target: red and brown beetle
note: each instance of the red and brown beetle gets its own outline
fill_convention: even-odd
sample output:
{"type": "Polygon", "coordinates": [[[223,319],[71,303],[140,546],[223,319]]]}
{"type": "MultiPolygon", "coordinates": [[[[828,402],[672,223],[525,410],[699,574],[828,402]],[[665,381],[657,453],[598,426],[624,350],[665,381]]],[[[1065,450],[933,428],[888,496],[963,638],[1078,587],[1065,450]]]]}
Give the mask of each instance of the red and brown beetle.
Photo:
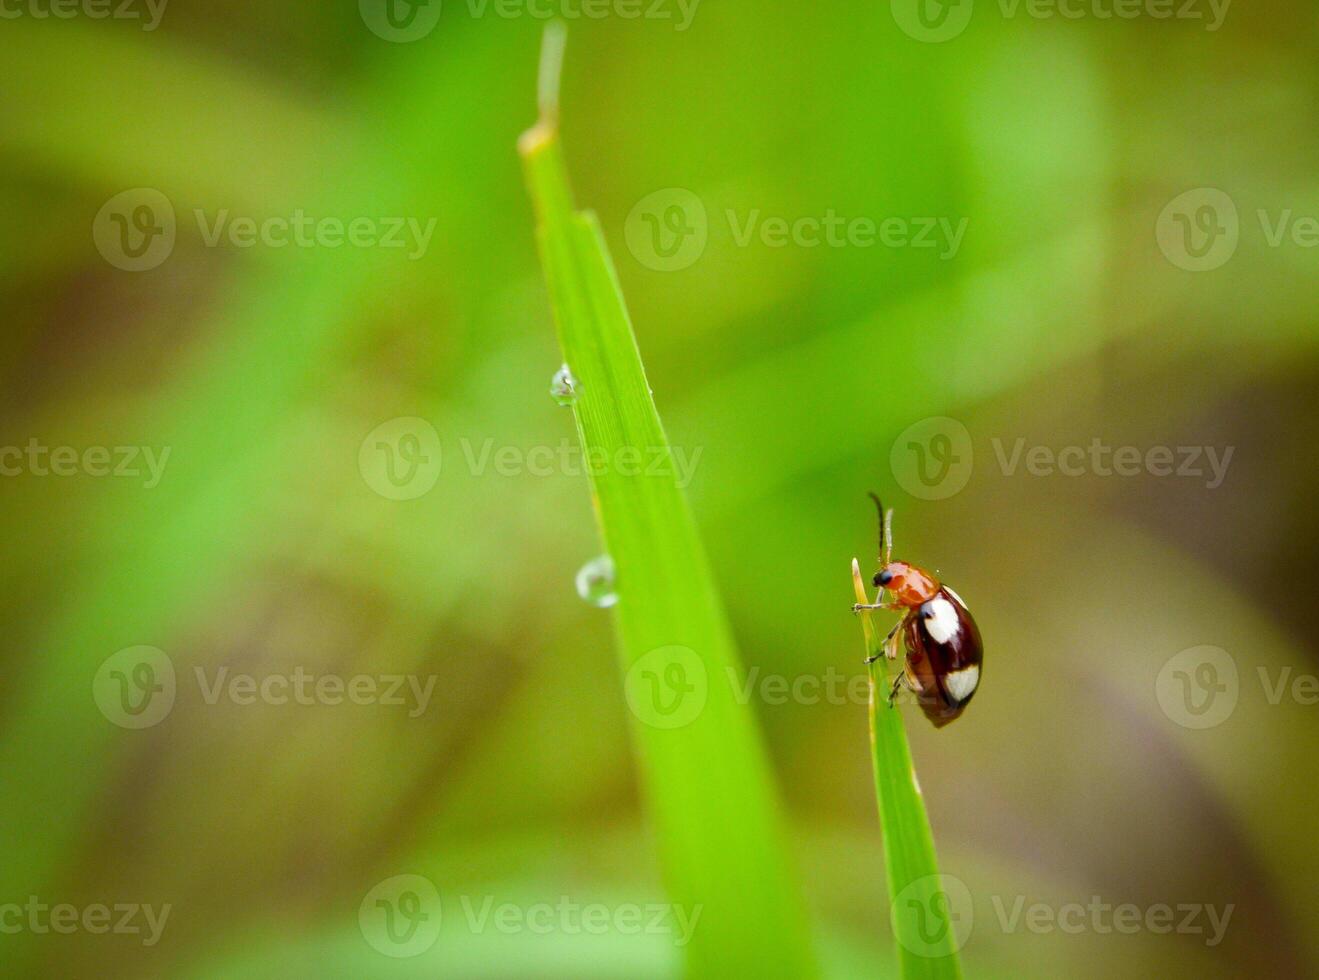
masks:
{"type": "MultiPolygon", "coordinates": [[[[896,660],[898,633],[902,634],[906,655],[904,668],[895,678],[889,698],[890,707],[902,688],[911,690],[928,719],[939,728],[958,718],[975,693],[980,681],[983,650],[979,629],[961,597],[928,572],[906,562],[892,560],[891,510],[886,511],[877,495],[869,494],[879,509],[881,569],[872,580],[879,592],[874,603],[856,603],[852,611],[881,610],[903,612],[903,618],[892,628],[880,647],[889,660],[896,660]],[[893,602],[883,602],[885,589],[893,593],[893,602]]],[[[881,655],[877,652],[865,661],[872,664],[881,655]]]]}

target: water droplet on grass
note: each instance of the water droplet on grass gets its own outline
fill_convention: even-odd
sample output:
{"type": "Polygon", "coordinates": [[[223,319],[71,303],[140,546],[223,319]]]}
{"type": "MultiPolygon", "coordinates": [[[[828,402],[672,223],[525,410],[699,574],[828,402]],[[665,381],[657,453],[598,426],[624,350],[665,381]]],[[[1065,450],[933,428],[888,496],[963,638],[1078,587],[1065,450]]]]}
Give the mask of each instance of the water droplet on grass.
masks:
{"type": "Polygon", "coordinates": [[[580,597],[595,606],[605,608],[615,605],[618,600],[615,582],[615,566],[611,557],[603,555],[589,561],[577,573],[575,581],[576,590],[580,597]]]}
{"type": "Polygon", "coordinates": [[[565,407],[572,406],[577,400],[580,389],[580,384],[571,371],[566,362],[553,376],[550,389],[551,395],[557,404],[565,407]]]}

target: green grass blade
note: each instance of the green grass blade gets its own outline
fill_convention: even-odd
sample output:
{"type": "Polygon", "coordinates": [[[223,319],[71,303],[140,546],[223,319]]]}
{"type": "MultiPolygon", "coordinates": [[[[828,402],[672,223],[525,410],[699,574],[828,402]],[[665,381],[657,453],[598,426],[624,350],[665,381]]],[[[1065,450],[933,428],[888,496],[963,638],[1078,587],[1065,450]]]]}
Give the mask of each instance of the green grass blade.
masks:
{"type": "MultiPolygon", "coordinates": [[[[906,980],[948,980],[962,977],[957,950],[967,937],[972,913],[969,894],[959,881],[939,873],[931,829],[914,768],[900,710],[890,708],[887,699],[891,681],[886,660],[881,654],[869,669],[869,724],[875,783],[882,832],[893,930],[898,949],[901,974],[906,980]]],[[[869,611],[861,612],[867,657],[880,652],[869,611]]],[[[851,570],[858,603],[869,603],[856,559],[851,570]]]]}
{"type": "MultiPolygon", "coordinates": [[[[601,536],[617,570],[616,628],[645,796],[655,824],[669,899],[701,915],[684,953],[689,977],[817,975],[803,899],[792,868],[770,767],[749,707],[737,700],[731,678],[740,674],[733,643],[693,519],[669,466],[659,475],[631,475],[632,468],[610,464],[591,477],[601,536]]],[[[580,385],[574,412],[585,457],[619,462],[632,452],[668,461],[670,449],[658,416],[610,258],[594,215],[574,211],[558,136],[554,99],[542,99],[542,121],[522,138],[520,148],[538,219],[539,244],[564,357],[580,385]]],[[[547,35],[548,62],[556,56],[553,33],[547,35]]]]}

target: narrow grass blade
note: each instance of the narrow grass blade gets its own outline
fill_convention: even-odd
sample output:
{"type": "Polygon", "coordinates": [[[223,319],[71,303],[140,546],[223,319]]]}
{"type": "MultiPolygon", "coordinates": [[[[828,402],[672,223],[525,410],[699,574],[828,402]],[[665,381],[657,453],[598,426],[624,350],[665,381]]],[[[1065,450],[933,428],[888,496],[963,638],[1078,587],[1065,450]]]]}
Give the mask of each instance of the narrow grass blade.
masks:
{"type": "MultiPolygon", "coordinates": [[[[879,648],[869,610],[860,613],[867,655],[879,657],[870,667],[869,723],[875,782],[883,840],[893,930],[898,947],[901,975],[908,980],[945,980],[962,977],[956,950],[965,939],[971,913],[969,897],[960,881],[939,873],[931,829],[914,769],[900,711],[890,708],[887,700],[890,682],[886,660],[879,648]]],[[[869,603],[857,560],[852,561],[853,583],[858,603],[869,603]]]]}
{"type": "Polygon", "coordinates": [[[739,663],[691,513],[675,480],[668,442],[659,420],[615,274],[594,215],[574,211],[558,135],[556,66],[563,35],[547,31],[540,122],[523,136],[519,146],[538,219],[539,243],[563,354],[575,378],[575,416],[585,458],[606,461],[591,478],[598,526],[617,573],[616,629],[646,800],[655,823],[669,898],[699,917],[685,950],[687,974],[693,977],[756,976],[810,977],[817,974],[802,897],[793,873],[771,770],[749,708],[735,697],[739,663]],[[638,468],[621,465],[628,458],[649,459],[653,465],[638,468]]]}

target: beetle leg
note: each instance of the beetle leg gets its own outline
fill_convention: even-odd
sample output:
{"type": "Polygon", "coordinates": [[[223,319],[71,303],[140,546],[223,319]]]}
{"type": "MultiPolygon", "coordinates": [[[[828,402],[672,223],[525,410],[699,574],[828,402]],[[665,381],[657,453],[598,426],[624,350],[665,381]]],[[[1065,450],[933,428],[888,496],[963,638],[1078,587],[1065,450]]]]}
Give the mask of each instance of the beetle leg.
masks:
{"type": "Polygon", "coordinates": [[[903,625],[904,620],[900,620],[890,631],[885,640],[882,648],[888,660],[897,660],[897,645],[898,635],[903,625]]]}
{"type": "MultiPolygon", "coordinates": [[[[893,660],[897,658],[896,641],[897,635],[902,626],[902,621],[899,621],[890,631],[881,644],[880,649],[889,660],[893,660]]],[[[873,663],[879,659],[881,653],[878,653],[866,658],[865,663],[869,664],[873,663]]]]}
{"type": "Polygon", "coordinates": [[[866,610],[901,611],[906,608],[897,603],[884,603],[855,603],[851,608],[854,613],[866,610]]]}
{"type": "Polygon", "coordinates": [[[910,689],[907,680],[905,671],[898,673],[894,678],[887,704],[892,707],[901,690],[905,688],[910,689]]]}

